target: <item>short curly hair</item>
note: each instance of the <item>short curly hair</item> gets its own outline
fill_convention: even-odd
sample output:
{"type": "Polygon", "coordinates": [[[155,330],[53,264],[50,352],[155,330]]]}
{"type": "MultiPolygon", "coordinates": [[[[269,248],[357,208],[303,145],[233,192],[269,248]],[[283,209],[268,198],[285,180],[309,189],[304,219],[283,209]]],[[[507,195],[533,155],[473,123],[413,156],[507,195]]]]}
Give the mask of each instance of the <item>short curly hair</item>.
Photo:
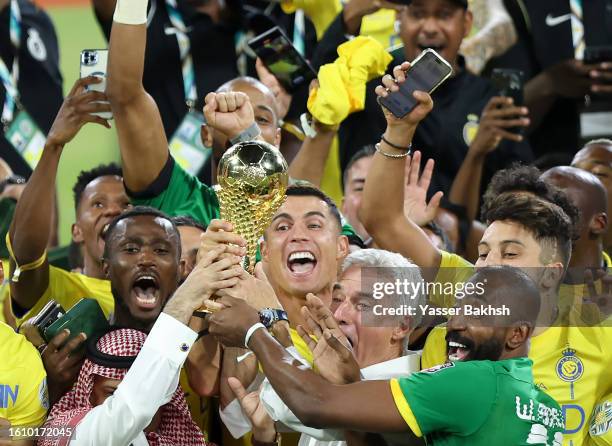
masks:
{"type": "Polygon", "coordinates": [[[100,165],[92,169],[80,172],[73,189],[74,202],[75,210],[77,210],[84,191],[88,184],[100,177],[107,176],[115,176],[122,177],[122,170],[120,166],[115,163],[106,164],[100,165]]]}
{"type": "Polygon", "coordinates": [[[565,192],[553,185],[541,179],[542,172],[538,168],[528,165],[513,164],[511,167],[498,171],[492,178],[483,197],[483,204],[481,210],[481,219],[485,222],[488,220],[486,216],[490,213],[491,203],[499,196],[508,192],[526,192],[556,205],[560,207],[570,219],[572,226],[572,239],[578,238],[576,233],[580,219],[580,211],[570,200],[565,192]]]}

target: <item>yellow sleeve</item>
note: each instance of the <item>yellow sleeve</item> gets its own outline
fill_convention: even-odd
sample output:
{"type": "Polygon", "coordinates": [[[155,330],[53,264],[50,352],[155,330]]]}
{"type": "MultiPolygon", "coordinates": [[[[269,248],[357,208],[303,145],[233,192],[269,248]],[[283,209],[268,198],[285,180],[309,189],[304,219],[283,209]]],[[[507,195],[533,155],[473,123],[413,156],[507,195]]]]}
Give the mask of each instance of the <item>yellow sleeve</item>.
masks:
{"type": "Polygon", "coordinates": [[[440,307],[447,308],[453,307],[455,304],[454,289],[457,284],[467,281],[474,273],[474,265],[465,259],[455,254],[444,251],[441,251],[442,256],[439,269],[434,282],[437,286],[432,286],[429,298],[432,303],[440,307]]]}
{"type": "Polygon", "coordinates": [[[400,414],[414,434],[418,437],[422,437],[422,433],[410,406],[403,393],[397,379],[391,379],[390,384],[391,390],[395,404],[400,414]]]}
{"type": "Polygon", "coordinates": [[[446,325],[440,325],[435,327],[429,334],[426,340],[423,350],[421,360],[421,370],[428,369],[437,365],[443,364],[447,361],[446,346],[446,325]]]}
{"type": "Polygon", "coordinates": [[[317,39],[321,39],[327,28],[342,9],[342,3],[338,0],[281,0],[281,9],[287,14],[291,14],[300,9],[304,10],[305,15],[312,21],[316,31],[317,39]]]}
{"type": "Polygon", "coordinates": [[[24,315],[16,320],[18,328],[25,321],[39,313],[48,302],[53,299],[63,307],[66,311],[73,307],[79,300],[85,297],[89,297],[95,299],[100,305],[107,318],[114,309],[114,302],[110,287],[110,281],[91,278],[83,275],[65,271],[65,270],[51,266],[49,266],[49,285],[47,289],[32,308],[24,315]]]}

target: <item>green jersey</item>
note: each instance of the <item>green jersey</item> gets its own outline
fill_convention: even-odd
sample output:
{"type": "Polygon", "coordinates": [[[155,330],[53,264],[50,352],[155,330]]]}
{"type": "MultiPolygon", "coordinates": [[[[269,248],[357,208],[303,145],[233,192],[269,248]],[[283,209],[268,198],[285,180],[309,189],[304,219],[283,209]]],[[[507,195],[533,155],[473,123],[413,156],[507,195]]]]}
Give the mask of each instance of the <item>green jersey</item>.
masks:
{"type": "MultiPolygon", "coordinates": [[[[220,206],[215,191],[210,187],[202,183],[194,176],[185,171],[170,155],[166,164],[155,181],[144,191],[137,194],[130,192],[130,196],[133,204],[150,206],[158,209],[171,216],[188,216],[207,226],[212,219],[220,218],[220,206]]],[[[358,237],[351,226],[343,222],[342,233],[351,239],[358,237]]]]}
{"type": "Polygon", "coordinates": [[[532,373],[532,361],[526,357],[499,361],[470,361],[449,363],[421,371],[405,378],[391,380],[391,388],[397,408],[412,431],[419,437],[424,436],[427,444],[448,446],[465,445],[475,446],[494,445],[531,445],[562,446],[564,420],[560,406],[551,397],[534,385],[532,373]]]}

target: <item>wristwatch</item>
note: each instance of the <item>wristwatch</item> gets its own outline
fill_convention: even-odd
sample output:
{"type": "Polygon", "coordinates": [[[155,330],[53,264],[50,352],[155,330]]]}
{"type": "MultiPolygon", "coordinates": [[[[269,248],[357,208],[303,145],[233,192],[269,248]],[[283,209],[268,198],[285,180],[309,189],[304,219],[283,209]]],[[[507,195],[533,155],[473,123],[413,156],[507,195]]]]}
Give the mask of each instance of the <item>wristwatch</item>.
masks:
{"type": "Polygon", "coordinates": [[[18,175],[11,175],[1,180],[0,181],[0,193],[2,193],[7,186],[10,185],[21,185],[26,183],[26,179],[25,178],[18,175]]]}
{"type": "Polygon", "coordinates": [[[257,124],[258,123],[253,122],[250,126],[234,138],[230,139],[230,143],[233,145],[244,142],[254,141],[261,133],[261,131],[257,124]]]}
{"type": "Polygon", "coordinates": [[[273,324],[279,321],[288,321],[288,317],[286,312],[284,310],[280,309],[265,308],[261,310],[260,309],[259,314],[261,323],[268,329],[272,327],[273,324]]]}

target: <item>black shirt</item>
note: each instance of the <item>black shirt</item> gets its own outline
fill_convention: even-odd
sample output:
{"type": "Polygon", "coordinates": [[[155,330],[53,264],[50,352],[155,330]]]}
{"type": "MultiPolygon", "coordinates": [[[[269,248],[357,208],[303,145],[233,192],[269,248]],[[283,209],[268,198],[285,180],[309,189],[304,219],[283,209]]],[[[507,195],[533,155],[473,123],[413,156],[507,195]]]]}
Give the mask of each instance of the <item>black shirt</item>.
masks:
{"type": "MultiPolygon", "coordinates": [[[[421,150],[423,162],[432,157],[436,163],[430,193],[441,190],[447,194],[468,150],[469,142],[473,139],[481,112],[489,101],[497,92],[491,83],[487,79],[470,74],[463,67],[463,60],[460,59],[461,70],[453,77],[449,79],[431,95],[435,104],[431,113],[418,125],[413,142],[413,150],[421,150]]],[[[342,124],[339,131],[341,165],[343,170],[353,154],[365,145],[379,142],[386,127],[386,122],[380,106],[376,100],[375,87],[381,84],[381,78],[368,82],[364,110],[349,116],[342,124]]],[[[516,161],[530,162],[533,158],[528,143],[515,144],[504,140],[496,150],[487,156],[483,181],[483,188],[497,170],[507,166],[516,161]]],[[[331,56],[332,39],[345,41],[341,13],[325,35],[316,61],[323,64],[331,56]]],[[[403,54],[389,65],[388,72],[392,71],[393,67],[403,61],[403,54]]]]}
{"type": "MultiPolygon", "coordinates": [[[[169,19],[167,8],[164,0],[150,0],[143,84],[146,90],[154,99],[160,111],[167,137],[171,138],[188,109],[186,105],[179,49],[176,34],[167,34],[166,30],[173,27],[169,19]]],[[[208,15],[194,13],[185,2],[179,1],[178,6],[186,25],[191,30],[188,34],[191,44],[191,52],[196,82],[197,98],[196,108],[201,110],[206,93],[216,90],[222,84],[239,75],[236,63],[235,38],[237,28],[234,24],[226,22],[214,24],[208,15]]],[[[112,21],[103,21],[98,14],[98,20],[107,38],[110,36],[112,21]]]]}
{"type": "MultiPolygon", "coordinates": [[[[555,20],[571,13],[569,0],[506,0],[505,4],[514,21],[519,39],[517,43],[505,54],[490,63],[488,69],[499,67],[517,68],[523,70],[527,80],[558,63],[575,57],[571,24],[570,20],[555,20]]],[[[573,154],[580,148],[578,109],[584,101],[564,98],[558,98],[540,126],[529,136],[535,155],[541,156],[557,153],[573,154]]],[[[586,46],[595,46],[612,45],[612,0],[582,0],[584,33],[586,46]]]]}
{"type": "MultiPolygon", "coordinates": [[[[59,68],[59,54],[57,38],[52,22],[46,13],[27,0],[18,0],[21,16],[21,43],[19,51],[19,69],[18,90],[20,94],[20,100],[26,110],[44,133],[48,132],[63,101],[62,78],[59,68]]],[[[0,55],[10,72],[12,68],[14,54],[14,48],[10,40],[9,31],[10,5],[8,4],[0,13],[0,55]]],[[[32,170],[1,133],[0,140],[0,156],[7,161],[16,174],[28,177],[32,170]]],[[[0,107],[4,107],[5,95],[4,86],[0,82],[0,107]]]]}

